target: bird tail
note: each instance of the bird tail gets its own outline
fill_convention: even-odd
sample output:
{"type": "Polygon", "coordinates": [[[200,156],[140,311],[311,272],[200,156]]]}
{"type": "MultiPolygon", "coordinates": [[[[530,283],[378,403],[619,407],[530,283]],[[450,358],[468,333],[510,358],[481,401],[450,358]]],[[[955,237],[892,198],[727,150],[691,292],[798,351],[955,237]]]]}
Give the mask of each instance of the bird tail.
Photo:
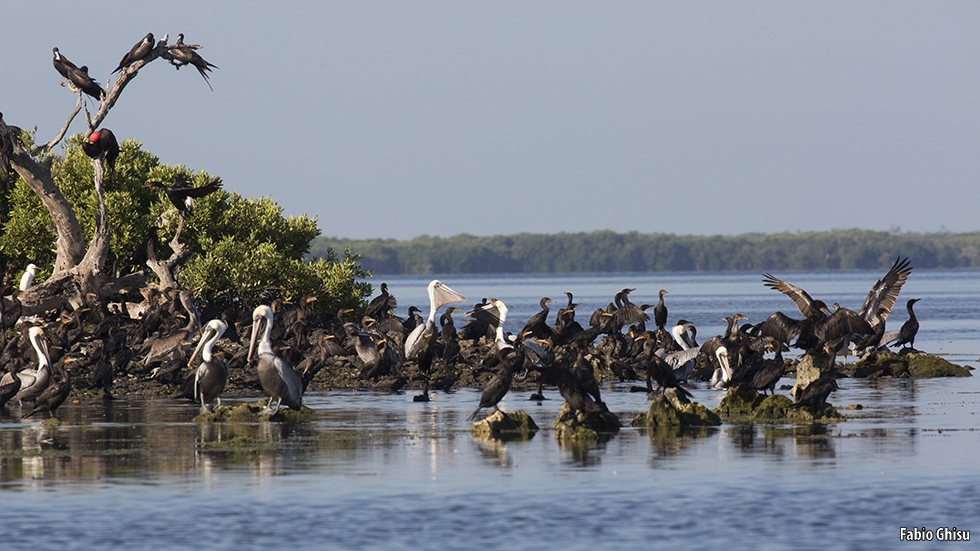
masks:
{"type": "Polygon", "coordinates": [[[468,418],[467,420],[470,421],[474,420],[482,409],[482,407],[478,407],[468,418]]]}

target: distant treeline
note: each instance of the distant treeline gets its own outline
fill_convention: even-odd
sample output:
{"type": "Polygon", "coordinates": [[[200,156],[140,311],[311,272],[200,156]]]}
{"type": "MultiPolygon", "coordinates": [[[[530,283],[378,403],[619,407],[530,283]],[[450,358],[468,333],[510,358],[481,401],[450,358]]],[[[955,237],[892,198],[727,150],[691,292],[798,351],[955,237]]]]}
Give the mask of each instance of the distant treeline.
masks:
{"type": "Polygon", "coordinates": [[[621,234],[610,231],[596,231],[588,233],[530,234],[484,237],[463,234],[448,238],[421,236],[408,241],[372,239],[354,240],[320,236],[312,244],[310,256],[326,255],[327,248],[341,251],[348,247],[358,254],[365,269],[385,274],[466,273],[537,273],[686,271],[888,269],[897,256],[909,256],[916,268],[957,268],[980,267],[980,233],[903,234],[852,229],[821,232],[706,236],[628,233],[621,234]]]}

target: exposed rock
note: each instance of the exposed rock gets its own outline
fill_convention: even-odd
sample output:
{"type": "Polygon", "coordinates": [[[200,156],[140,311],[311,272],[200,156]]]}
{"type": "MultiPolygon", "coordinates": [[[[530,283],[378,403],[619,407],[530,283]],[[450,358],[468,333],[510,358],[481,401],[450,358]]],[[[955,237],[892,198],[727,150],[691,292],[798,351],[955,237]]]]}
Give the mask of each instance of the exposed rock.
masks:
{"type": "Polygon", "coordinates": [[[506,413],[500,410],[473,424],[471,430],[475,437],[505,439],[529,439],[540,429],[528,414],[522,411],[506,413]]]}
{"type": "Polygon", "coordinates": [[[616,415],[607,411],[586,413],[574,410],[566,401],[562,406],[553,424],[556,440],[594,440],[604,433],[618,433],[621,423],[616,415]]]}
{"type": "Polygon", "coordinates": [[[268,405],[268,399],[255,403],[247,403],[232,407],[228,406],[219,407],[211,413],[198,415],[193,418],[194,422],[202,423],[213,422],[258,422],[262,421],[283,422],[295,422],[308,420],[314,414],[314,410],[305,406],[299,411],[282,408],[273,414],[263,413],[268,405]]]}
{"type": "Polygon", "coordinates": [[[742,419],[746,421],[776,422],[789,423],[837,422],[845,419],[831,404],[824,404],[821,408],[817,409],[806,406],[795,405],[789,397],[779,394],[764,396],[752,390],[742,391],[735,389],[729,389],[721,404],[715,411],[724,417],[742,419]]]}
{"type": "Polygon", "coordinates": [[[795,398],[799,389],[804,389],[811,383],[819,379],[825,373],[831,372],[835,369],[834,358],[825,355],[821,356],[817,356],[809,354],[805,354],[800,360],[796,368],[796,383],[789,393],[795,398]]]}
{"type": "Polygon", "coordinates": [[[912,353],[900,354],[890,351],[886,351],[867,355],[856,363],[843,367],[842,371],[852,377],[859,378],[903,377],[910,378],[956,377],[972,376],[968,368],[951,363],[944,359],[933,355],[922,353],[912,353]]]}
{"type": "Polygon", "coordinates": [[[765,398],[753,389],[743,390],[736,388],[729,388],[715,412],[722,417],[751,417],[756,408],[762,403],[765,398]]]}
{"type": "Polygon", "coordinates": [[[682,396],[677,395],[675,389],[671,388],[662,395],[656,396],[651,402],[648,412],[639,415],[631,421],[630,426],[657,427],[678,426],[682,427],[691,426],[716,426],[721,424],[721,419],[718,414],[697,403],[692,403],[682,396]]]}

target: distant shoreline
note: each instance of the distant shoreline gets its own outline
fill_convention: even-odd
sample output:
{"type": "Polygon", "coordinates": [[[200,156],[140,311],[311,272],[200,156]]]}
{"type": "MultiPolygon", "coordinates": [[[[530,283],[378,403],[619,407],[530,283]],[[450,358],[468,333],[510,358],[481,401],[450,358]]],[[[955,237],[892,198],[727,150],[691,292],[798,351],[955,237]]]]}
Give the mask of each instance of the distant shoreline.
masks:
{"type": "Polygon", "coordinates": [[[503,235],[483,237],[464,234],[446,238],[422,236],[409,240],[381,239],[349,239],[319,236],[311,244],[310,257],[325,256],[328,248],[338,252],[348,248],[361,257],[360,263],[365,269],[378,273],[397,275],[440,273],[454,274],[473,273],[691,272],[809,270],[887,269],[897,257],[908,256],[916,268],[980,268],[980,233],[938,233],[926,234],[896,233],[852,229],[821,232],[700,236],[665,234],[616,233],[608,230],[576,233],[503,235]]]}

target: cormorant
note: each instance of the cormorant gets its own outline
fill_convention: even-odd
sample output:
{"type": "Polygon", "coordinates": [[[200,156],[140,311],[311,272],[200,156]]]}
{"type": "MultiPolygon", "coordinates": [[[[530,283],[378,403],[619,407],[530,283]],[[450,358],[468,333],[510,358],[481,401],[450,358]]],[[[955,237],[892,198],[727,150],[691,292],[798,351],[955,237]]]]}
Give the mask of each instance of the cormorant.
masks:
{"type": "Polygon", "coordinates": [[[550,311],[547,304],[555,302],[554,300],[544,296],[539,302],[541,310],[528,319],[521,332],[523,333],[530,332],[535,338],[542,339],[547,339],[553,337],[551,329],[547,324],[547,317],[550,311]]]}
{"type": "Polygon", "coordinates": [[[370,302],[365,311],[365,315],[375,319],[380,319],[387,317],[388,313],[397,307],[397,301],[395,297],[389,294],[387,284],[383,282],[380,287],[381,292],[379,296],[373,298],[370,302]]]}
{"type": "Polygon", "coordinates": [[[913,310],[913,304],[922,299],[909,299],[907,302],[907,310],[910,318],[900,327],[898,338],[894,344],[897,347],[907,343],[910,349],[914,350],[914,340],[919,328],[919,324],[913,310]]]}
{"type": "Polygon", "coordinates": [[[810,353],[815,353],[825,348],[825,344],[849,335],[867,335],[873,332],[871,325],[858,313],[846,308],[841,308],[831,314],[829,309],[823,301],[813,299],[801,288],[782,281],[767,272],[764,276],[764,285],[781,292],[792,299],[806,319],[795,320],[779,312],[774,313],[762,325],[760,334],[772,337],[781,343],[788,344],[793,337],[797,336],[795,346],[810,353]]]}
{"type": "Polygon", "coordinates": [[[661,289],[659,292],[659,300],[654,309],[654,319],[657,326],[658,330],[665,330],[665,326],[668,318],[668,311],[664,303],[663,295],[668,294],[666,290],[661,289]]]}
{"type": "Polygon", "coordinates": [[[133,46],[131,50],[123,57],[118,66],[112,73],[118,72],[149,56],[155,45],[154,35],[149,32],[146,36],[133,46]]]}

